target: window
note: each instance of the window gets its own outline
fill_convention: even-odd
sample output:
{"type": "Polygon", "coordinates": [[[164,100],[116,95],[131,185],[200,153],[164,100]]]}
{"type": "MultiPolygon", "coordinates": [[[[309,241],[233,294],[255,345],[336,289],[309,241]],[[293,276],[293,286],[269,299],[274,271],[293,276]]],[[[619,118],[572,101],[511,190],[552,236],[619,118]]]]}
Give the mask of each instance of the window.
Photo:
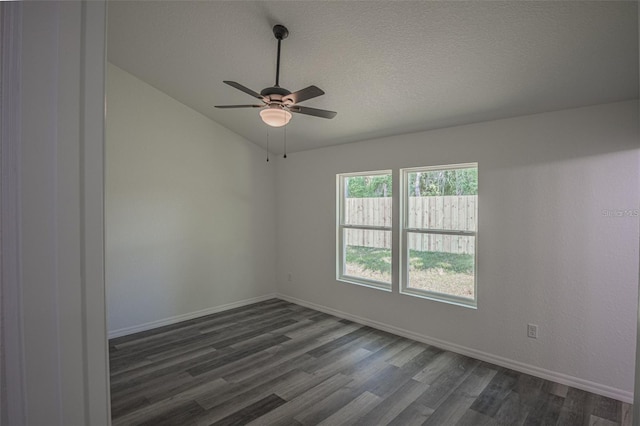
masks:
{"type": "Polygon", "coordinates": [[[390,170],[372,172],[341,174],[337,176],[338,215],[337,222],[337,280],[390,290],[392,279],[392,175],[390,170]]]}
{"type": "Polygon", "coordinates": [[[405,169],[401,171],[402,180],[401,267],[401,292],[407,294],[476,307],[476,240],[478,180],[477,175],[477,163],[436,167],[428,167],[405,169]]]}

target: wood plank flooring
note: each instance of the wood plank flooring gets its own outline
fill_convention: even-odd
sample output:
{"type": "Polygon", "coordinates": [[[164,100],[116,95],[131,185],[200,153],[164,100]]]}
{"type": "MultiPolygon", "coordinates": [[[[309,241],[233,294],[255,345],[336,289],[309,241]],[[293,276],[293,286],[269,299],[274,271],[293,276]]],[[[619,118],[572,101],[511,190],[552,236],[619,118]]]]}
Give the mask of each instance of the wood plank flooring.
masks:
{"type": "Polygon", "coordinates": [[[180,323],[110,340],[112,416],[114,425],[363,425],[464,425],[473,426],[496,425],[631,425],[631,405],[500,367],[338,318],[277,299],[267,301],[180,323]]]}

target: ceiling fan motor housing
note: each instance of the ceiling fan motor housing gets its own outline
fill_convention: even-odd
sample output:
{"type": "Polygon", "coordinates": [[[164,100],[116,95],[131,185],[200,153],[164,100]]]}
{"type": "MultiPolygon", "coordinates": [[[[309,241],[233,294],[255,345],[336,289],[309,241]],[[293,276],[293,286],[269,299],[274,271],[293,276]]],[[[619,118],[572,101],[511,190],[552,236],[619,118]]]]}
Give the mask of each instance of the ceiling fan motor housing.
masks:
{"type": "Polygon", "coordinates": [[[279,87],[273,86],[275,87],[269,87],[264,89],[259,93],[263,96],[267,97],[273,95],[278,95],[282,97],[292,94],[289,90],[279,87]]]}

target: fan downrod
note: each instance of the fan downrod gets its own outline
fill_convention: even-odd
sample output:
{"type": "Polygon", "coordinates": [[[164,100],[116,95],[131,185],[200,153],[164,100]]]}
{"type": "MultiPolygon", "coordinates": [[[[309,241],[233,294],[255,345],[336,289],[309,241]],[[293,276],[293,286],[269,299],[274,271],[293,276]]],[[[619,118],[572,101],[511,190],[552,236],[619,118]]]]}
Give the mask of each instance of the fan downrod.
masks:
{"type": "Polygon", "coordinates": [[[288,30],[285,26],[278,24],[273,27],[273,33],[276,39],[278,40],[282,40],[287,38],[289,34],[288,30]]]}

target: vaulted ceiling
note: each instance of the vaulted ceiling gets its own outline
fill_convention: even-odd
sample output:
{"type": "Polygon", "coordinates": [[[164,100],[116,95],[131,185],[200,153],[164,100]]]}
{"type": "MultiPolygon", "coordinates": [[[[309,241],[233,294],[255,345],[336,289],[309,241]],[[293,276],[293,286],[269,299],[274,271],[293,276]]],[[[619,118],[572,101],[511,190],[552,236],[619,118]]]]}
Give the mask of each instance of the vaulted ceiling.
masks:
{"type": "MultiPolygon", "coordinates": [[[[302,105],[336,111],[338,115],[331,120],[295,114],[286,131],[290,152],[378,137],[576,107],[638,98],[638,15],[636,2],[594,1],[492,1],[444,2],[416,1],[111,1],[108,7],[108,56],[107,60],[260,146],[266,145],[267,127],[260,119],[256,109],[215,109],[214,104],[251,104],[255,99],[222,83],[232,79],[258,92],[274,84],[277,44],[272,32],[273,24],[285,24],[291,33],[283,43],[280,85],[293,91],[315,84],[327,93],[323,96],[307,101],[302,105]]],[[[283,139],[283,129],[269,129],[271,140],[283,139]]]]}

